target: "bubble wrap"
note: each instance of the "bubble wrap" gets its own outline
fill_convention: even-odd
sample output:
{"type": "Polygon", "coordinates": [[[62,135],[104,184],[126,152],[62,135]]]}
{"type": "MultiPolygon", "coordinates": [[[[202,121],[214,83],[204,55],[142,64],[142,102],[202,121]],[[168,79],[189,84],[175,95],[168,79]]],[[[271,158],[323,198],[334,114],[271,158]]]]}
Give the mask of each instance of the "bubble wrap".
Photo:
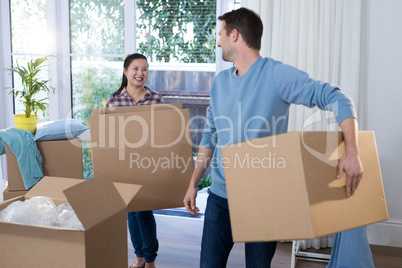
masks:
{"type": "Polygon", "coordinates": [[[11,222],[17,222],[27,224],[40,225],[53,226],[81,230],[85,230],[75,213],[70,204],[62,204],[57,207],[49,197],[38,196],[24,201],[17,201],[12,203],[6,208],[0,212],[0,221],[11,222]]]}

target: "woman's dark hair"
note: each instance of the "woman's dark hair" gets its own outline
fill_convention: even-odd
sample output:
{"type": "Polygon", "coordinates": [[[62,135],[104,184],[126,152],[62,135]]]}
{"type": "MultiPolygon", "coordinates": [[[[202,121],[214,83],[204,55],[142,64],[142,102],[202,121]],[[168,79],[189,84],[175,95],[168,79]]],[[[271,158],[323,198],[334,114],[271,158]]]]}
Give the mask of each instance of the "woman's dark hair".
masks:
{"type": "MultiPolygon", "coordinates": [[[[128,69],[128,68],[133,60],[138,59],[143,59],[148,62],[146,56],[142,55],[144,54],[137,53],[133,53],[126,56],[125,60],[123,65],[124,69],[128,69]]],[[[118,95],[127,85],[128,81],[126,76],[123,71],[122,80],[122,82],[120,88],[112,95],[114,96],[118,95]]]]}
{"type": "Polygon", "coordinates": [[[258,14],[253,11],[246,8],[239,8],[239,9],[228,12],[217,18],[221,21],[225,21],[226,25],[225,27],[227,35],[231,33],[233,29],[236,29],[242,36],[249,48],[260,50],[261,46],[261,41],[263,30],[263,25],[261,20],[258,14]]]}

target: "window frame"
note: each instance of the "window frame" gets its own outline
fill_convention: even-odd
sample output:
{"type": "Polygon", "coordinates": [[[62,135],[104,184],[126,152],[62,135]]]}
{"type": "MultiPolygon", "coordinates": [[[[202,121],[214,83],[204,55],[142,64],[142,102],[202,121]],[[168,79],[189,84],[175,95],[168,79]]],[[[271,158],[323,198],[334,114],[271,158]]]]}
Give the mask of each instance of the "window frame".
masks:
{"type": "MultiPolygon", "coordinates": [[[[0,45],[1,52],[0,59],[1,67],[11,66],[11,38],[10,9],[10,5],[9,1],[0,1],[0,30],[1,28],[0,45]]],[[[13,126],[12,116],[14,112],[14,103],[12,95],[8,94],[8,88],[12,88],[12,76],[8,74],[4,68],[0,68],[0,107],[2,107],[2,110],[0,114],[0,129],[2,129],[13,126]]]]}

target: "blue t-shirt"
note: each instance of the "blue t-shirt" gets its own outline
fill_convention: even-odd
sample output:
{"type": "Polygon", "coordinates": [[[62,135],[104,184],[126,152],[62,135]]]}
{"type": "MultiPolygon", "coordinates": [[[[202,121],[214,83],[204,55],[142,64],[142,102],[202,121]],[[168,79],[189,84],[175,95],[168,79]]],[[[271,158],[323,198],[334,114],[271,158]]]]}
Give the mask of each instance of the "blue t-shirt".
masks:
{"type": "Polygon", "coordinates": [[[287,132],[289,109],[291,104],[300,104],[310,107],[316,106],[324,110],[331,110],[339,123],[350,117],[357,117],[352,100],[340,92],[339,88],[330,85],[310,78],[307,73],[269,58],[260,57],[243,76],[236,76],[234,67],[220,72],[213,82],[210,93],[210,105],[207,110],[207,118],[200,146],[206,147],[214,151],[211,174],[212,180],[211,191],[220,197],[227,198],[224,170],[221,162],[222,158],[221,148],[227,145],[252,139],[274,135],[287,132]]]}

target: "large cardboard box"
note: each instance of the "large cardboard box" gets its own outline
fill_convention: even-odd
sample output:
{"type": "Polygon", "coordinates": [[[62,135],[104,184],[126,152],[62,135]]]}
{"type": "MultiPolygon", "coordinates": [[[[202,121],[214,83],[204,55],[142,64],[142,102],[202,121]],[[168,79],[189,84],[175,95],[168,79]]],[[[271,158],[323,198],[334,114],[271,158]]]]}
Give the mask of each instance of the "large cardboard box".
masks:
{"type": "Polygon", "coordinates": [[[22,201],[35,196],[46,196],[51,198],[57,205],[63,203],[70,203],[84,227],[85,231],[56,227],[24,224],[18,223],[0,222],[0,251],[2,255],[0,259],[0,267],[11,267],[15,268],[36,267],[46,268],[63,267],[79,268],[102,267],[126,268],[128,264],[126,204],[132,199],[141,186],[137,185],[114,185],[109,177],[104,175],[86,181],[74,179],[51,177],[45,177],[32,188],[26,195],[0,203],[0,211],[16,200],[22,201]]]}
{"type": "MultiPolygon", "coordinates": [[[[37,141],[36,143],[42,157],[42,167],[44,176],[50,176],[83,179],[82,145],[80,141],[74,140],[74,142],[67,140],[58,140],[56,141],[37,141]]],[[[24,184],[16,157],[7,144],[6,152],[8,185],[9,191],[19,191],[26,190],[24,184]]]]}
{"type": "Polygon", "coordinates": [[[295,132],[247,141],[223,148],[224,165],[231,222],[234,241],[241,242],[307,239],[314,238],[386,220],[388,216],[374,133],[369,131],[359,131],[359,144],[360,156],[364,170],[363,178],[357,190],[353,196],[347,197],[345,193],[345,175],[340,179],[336,179],[338,162],[344,151],[344,144],[341,132],[295,132]]]}
{"type": "Polygon", "coordinates": [[[141,211],[179,207],[183,206],[182,201],[186,192],[193,168],[193,163],[189,115],[189,110],[183,109],[176,105],[159,104],[158,105],[115,107],[108,109],[94,109],[93,114],[90,118],[91,146],[94,175],[105,173],[113,174],[114,179],[118,182],[139,184],[143,187],[128,207],[128,211],[141,211]]]}

